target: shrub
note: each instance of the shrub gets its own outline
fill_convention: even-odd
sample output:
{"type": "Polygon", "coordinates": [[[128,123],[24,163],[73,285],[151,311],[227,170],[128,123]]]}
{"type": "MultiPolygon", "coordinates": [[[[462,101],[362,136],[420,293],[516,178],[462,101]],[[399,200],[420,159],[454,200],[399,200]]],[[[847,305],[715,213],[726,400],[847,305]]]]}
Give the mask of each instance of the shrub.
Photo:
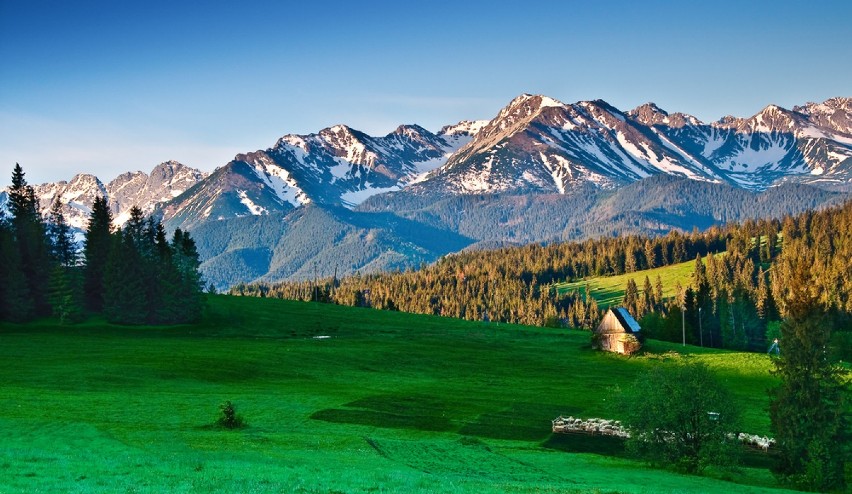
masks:
{"type": "Polygon", "coordinates": [[[619,337],[619,341],[623,344],[625,355],[633,355],[641,349],[642,344],[640,340],[635,335],[631,334],[624,334],[619,337]]]}
{"type": "Polygon", "coordinates": [[[725,467],[738,464],[740,447],[735,437],[739,424],[739,412],[730,394],[703,364],[679,364],[672,367],[656,366],[637,380],[633,386],[621,395],[626,424],[631,436],[627,443],[629,450],[655,464],[670,466],[689,473],[696,473],[710,465],[725,467]]]}
{"type": "Polygon", "coordinates": [[[229,429],[236,429],[244,427],[246,425],[244,420],[241,416],[237,414],[234,404],[229,400],[228,400],[220,404],[219,408],[221,413],[219,418],[217,421],[217,425],[229,429]]]}

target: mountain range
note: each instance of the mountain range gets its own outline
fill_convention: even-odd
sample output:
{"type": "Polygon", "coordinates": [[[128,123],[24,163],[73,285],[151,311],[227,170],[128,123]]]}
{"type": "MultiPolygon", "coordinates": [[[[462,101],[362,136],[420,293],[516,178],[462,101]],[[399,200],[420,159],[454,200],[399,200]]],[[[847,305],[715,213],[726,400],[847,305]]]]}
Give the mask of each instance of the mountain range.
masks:
{"type": "Polygon", "coordinates": [[[92,175],[77,175],[70,181],[35,186],[45,214],[56,196],[63,202],[72,225],[82,229],[95,195],[107,196],[119,226],[133,204],[161,216],[168,228],[188,228],[198,241],[206,276],[220,288],[240,281],[304,278],[409,267],[464,248],[559,240],[629,232],[662,233],[672,228],[686,229],[762,215],[778,215],[843,200],[852,190],[852,98],[836,98],[786,109],[771,104],[750,118],[725,117],[708,125],[685,113],[669,113],[651,103],[624,112],[601,100],[565,104],[546,96],[524,94],[511,101],[490,121],[465,121],[431,132],[417,125],[402,125],[386,136],[374,137],[340,124],[309,135],[284,135],[269,149],[241,154],[209,175],[172,161],[158,165],[151,173],[125,173],[105,185],[92,175]]]}

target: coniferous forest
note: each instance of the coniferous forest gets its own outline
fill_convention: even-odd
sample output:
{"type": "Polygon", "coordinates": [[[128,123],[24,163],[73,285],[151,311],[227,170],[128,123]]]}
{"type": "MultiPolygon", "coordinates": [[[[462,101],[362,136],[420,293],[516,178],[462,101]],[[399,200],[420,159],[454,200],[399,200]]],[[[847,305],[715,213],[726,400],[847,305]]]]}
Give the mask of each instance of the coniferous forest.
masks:
{"type": "Polygon", "coordinates": [[[146,218],[138,207],[132,208],[130,220],[121,228],[113,228],[111,213],[105,198],[96,198],[89,218],[82,254],[78,254],[77,243],[58,202],[53,203],[47,222],[38,214],[38,201],[19,164],[15,166],[9,193],[9,215],[0,212],[0,276],[4,281],[0,286],[0,321],[25,322],[41,317],[55,316],[63,323],[79,322],[91,314],[101,314],[110,322],[121,324],[172,324],[192,322],[200,318],[204,302],[202,291],[203,284],[198,270],[199,260],[194,241],[188,233],[176,229],[170,242],[161,223],[150,217],[146,218]]]}
{"type": "Polygon", "coordinates": [[[299,282],[239,284],[230,291],[235,294],[307,300],[478,320],[592,329],[603,314],[588,289],[559,294],[554,285],[591,277],[623,274],[690,261],[696,264],[690,284],[674,287],[675,296],[664,300],[662,282],[637,272],[637,278],[628,282],[622,303],[641,323],[646,336],[680,343],[685,328],[687,342],[712,347],[765,351],[780,331],[780,320],[788,314],[785,292],[795,274],[789,269],[790,259],[804,259],[811,268],[811,285],[821,309],[833,323],[832,348],[850,359],[850,314],[852,310],[852,201],[842,206],[775,219],[752,220],[690,233],[673,232],[659,237],[630,236],[606,237],[578,242],[529,245],[484,251],[469,251],[447,256],[435,264],[408,271],[299,282]]]}

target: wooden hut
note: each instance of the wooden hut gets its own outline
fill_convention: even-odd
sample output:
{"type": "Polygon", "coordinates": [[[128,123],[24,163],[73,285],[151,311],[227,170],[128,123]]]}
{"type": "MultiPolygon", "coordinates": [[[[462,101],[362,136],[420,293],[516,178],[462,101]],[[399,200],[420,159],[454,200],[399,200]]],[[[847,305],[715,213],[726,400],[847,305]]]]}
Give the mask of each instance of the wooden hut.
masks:
{"type": "Polygon", "coordinates": [[[641,348],[641,343],[639,339],[641,329],[638,323],[624,307],[615,307],[608,310],[600,324],[595,331],[595,338],[596,346],[602,350],[615,352],[627,355],[634,353],[641,348]]]}

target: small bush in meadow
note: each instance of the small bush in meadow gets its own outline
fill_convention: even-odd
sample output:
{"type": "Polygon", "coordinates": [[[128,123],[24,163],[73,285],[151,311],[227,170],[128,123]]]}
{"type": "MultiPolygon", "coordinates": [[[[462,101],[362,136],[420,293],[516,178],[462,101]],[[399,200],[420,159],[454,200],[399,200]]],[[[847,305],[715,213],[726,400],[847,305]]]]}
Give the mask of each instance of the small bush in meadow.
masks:
{"type": "Polygon", "coordinates": [[[217,425],[229,429],[236,429],[244,427],[246,426],[244,419],[236,413],[236,409],[233,403],[229,399],[221,404],[219,407],[221,414],[217,421],[217,425]]]}

